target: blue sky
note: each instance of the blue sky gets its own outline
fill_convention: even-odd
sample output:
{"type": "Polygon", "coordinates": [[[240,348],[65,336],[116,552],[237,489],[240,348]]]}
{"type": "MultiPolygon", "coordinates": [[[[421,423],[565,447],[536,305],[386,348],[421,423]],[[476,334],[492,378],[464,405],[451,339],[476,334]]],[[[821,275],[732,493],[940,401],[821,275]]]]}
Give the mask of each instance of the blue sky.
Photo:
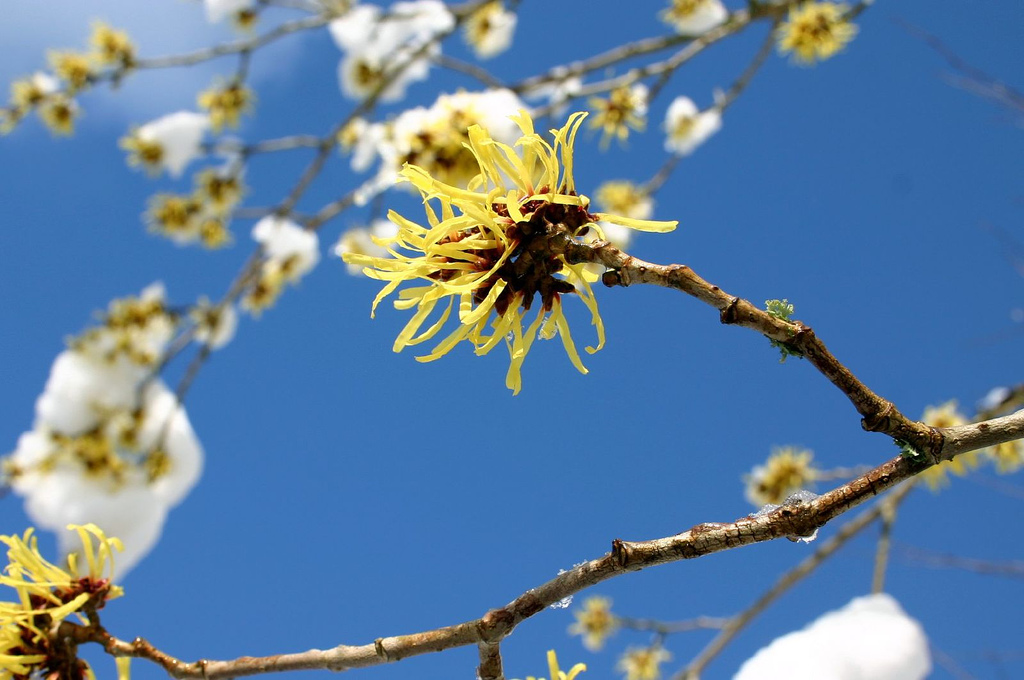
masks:
{"type": "MultiPolygon", "coordinates": [[[[718,323],[716,312],[676,292],[638,288],[597,291],[610,341],[580,376],[557,343],[539,343],[525,362],[523,392],[515,398],[504,388],[505,358],[460,351],[426,366],[390,347],[406,316],[387,308],[368,319],[377,283],[349,276],[337,258],[327,258],[260,320],[243,319],[237,338],[203,369],[186,405],[208,456],[203,480],[170,518],[156,550],[126,579],[127,597],[109,606],[103,621],[119,637],[142,636],[181,658],[221,658],[359,643],[472,619],[577,563],[606,553],[612,538],[649,539],[749,513],[740,478],[779,444],[808,446],[823,467],[881,463],[896,452],[889,440],[863,432],[850,404],[804,361],[780,363],[765,338],[718,323]]],[[[1018,78],[1024,9],[1019,3],[940,3],[912,0],[875,5],[859,19],[860,33],[844,54],[811,69],[775,56],[725,118],[723,131],[683,162],[657,198],[656,217],[681,221],[674,234],[639,236],[631,252],[650,261],[687,263],[706,279],[755,302],[782,296],[859,378],[911,415],[954,397],[968,410],[992,387],[1021,382],[1021,280],[987,227],[1001,228],[1021,242],[1023,134],[1005,112],[944,82],[942,60],[897,23],[904,20],[938,35],[969,62],[1011,83],[1018,78]]],[[[109,301],[162,279],[176,303],[220,295],[251,251],[248,222],[234,223],[235,246],[213,253],[174,246],[146,232],[139,219],[149,194],[188,186],[128,170],[116,142],[129,126],[193,104],[195,93],[234,64],[221,61],[189,72],[139,74],[120,91],[87,93],[76,137],[55,140],[32,121],[0,141],[3,230],[0,438],[10,448],[31,423],[34,403],[65,337],[78,331],[109,301]]],[[[887,589],[922,623],[934,645],[980,678],[1019,676],[1021,583],[893,560],[887,589]],[[1001,668],[980,658],[988,651],[1019,653],[1001,668]]],[[[168,0],[148,3],[145,16],[126,0],[39,3],[15,0],[0,27],[0,80],[7,82],[43,66],[45,48],[80,46],[94,17],[134,29],[145,56],[207,44],[231,34],[207,26],[198,5],[168,0]]],[[[781,541],[626,575],[585,594],[608,594],[621,614],[673,620],[738,612],[815,547],[781,541]]],[[[321,134],[351,109],[336,87],[337,50],[325,31],[287,40],[253,59],[258,106],[238,134],[252,140],[299,132],[321,134]]],[[[559,3],[557,9],[524,1],[515,48],[487,65],[510,81],[645,36],[662,34],[657,3],[559,3]]],[[[993,491],[986,470],[937,496],[920,490],[900,510],[894,539],[917,547],[991,560],[1022,559],[1007,530],[1021,518],[1021,476],[1002,478],[1019,496],[993,491]]],[[[682,93],[707,106],[714,87],[727,87],[761,43],[764,25],[711,50],[678,73],[651,109],[649,131],[601,154],[592,135],[580,140],[577,185],[591,188],[608,179],[646,180],[665,158],[659,126],[671,98],[682,93]]],[[[758,647],[869,590],[876,532],[869,531],[753,623],[704,676],[728,678],[758,647]]],[[[567,636],[572,610],[548,610],[522,625],[503,646],[508,677],[544,674],[544,650],[590,665],[586,678],[612,678],[616,655],[647,638],[622,633],[597,655],[567,636]]],[[[272,204],[285,194],[310,158],[307,151],[255,159],[247,172],[252,205],[272,204]]],[[[355,673],[370,678],[471,678],[477,651],[464,648],[355,673]]],[[[345,160],[335,158],[299,207],[311,211],[352,186],[345,160]]],[[[397,107],[432,102],[437,92],[477,86],[463,76],[436,72],[397,107]]],[[[1,533],[22,532],[27,525],[18,497],[2,498],[1,533]]],[[[669,639],[678,669],[710,638],[704,632],[669,639]]],[[[368,216],[364,208],[325,226],[322,246],[368,216]]],[[[158,669],[136,662],[135,678],[164,677],[158,669]]],[[[397,196],[390,206],[415,215],[415,201],[397,196]]],[[[590,339],[582,312],[573,319],[577,339],[590,339]]],[[[445,53],[469,58],[457,38],[445,53]]],[[[109,678],[114,664],[102,659],[97,672],[109,678]]]]}

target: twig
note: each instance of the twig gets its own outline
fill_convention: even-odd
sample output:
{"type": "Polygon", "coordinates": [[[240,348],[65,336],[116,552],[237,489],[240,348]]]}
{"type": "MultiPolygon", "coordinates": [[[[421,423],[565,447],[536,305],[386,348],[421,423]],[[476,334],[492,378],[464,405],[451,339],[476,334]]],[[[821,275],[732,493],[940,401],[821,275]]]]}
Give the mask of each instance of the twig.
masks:
{"type": "Polygon", "coordinates": [[[884,514],[886,504],[896,505],[904,500],[913,488],[913,484],[905,484],[870,509],[844,525],[812,555],[781,577],[776,583],[748,608],[738,615],[730,619],[728,623],[716,637],[693,659],[688,666],[673,676],[673,680],[689,680],[698,678],[701,672],[744,627],[783,594],[812,572],[846,543],[884,514]]]}
{"type": "Polygon", "coordinates": [[[469,75],[488,87],[500,89],[507,88],[508,86],[485,69],[475,64],[459,60],[442,54],[433,58],[433,62],[438,66],[469,75]]]}
{"type": "Polygon", "coordinates": [[[688,620],[676,622],[664,622],[652,619],[647,619],[616,616],[615,621],[616,625],[622,628],[640,632],[653,632],[660,636],[665,636],[678,633],[690,632],[696,630],[719,630],[727,626],[730,619],[723,617],[715,617],[703,616],[688,620]]]}
{"type": "Polygon", "coordinates": [[[480,642],[478,645],[479,656],[480,662],[477,671],[477,678],[480,680],[505,680],[499,643],[480,642]]]}
{"type": "Polygon", "coordinates": [[[1002,562],[983,560],[935,552],[916,547],[898,543],[897,547],[898,555],[905,560],[919,563],[932,568],[946,568],[967,570],[975,573],[1007,577],[1017,579],[1024,579],[1024,561],[1015,560],[1002,562]]]}
{"type": "MultiPolygon", "coordinates": [[[[880,593],[884,591],[885,579],[891,546],[891,535],[897,512],[897,504],[888,500],[879,503],[881,511],[881,529],[875,557],[872,582],[872,593],[880,593]]],[[[911,485],[916,480],[912,480],[907,486],[911,485]]]]}

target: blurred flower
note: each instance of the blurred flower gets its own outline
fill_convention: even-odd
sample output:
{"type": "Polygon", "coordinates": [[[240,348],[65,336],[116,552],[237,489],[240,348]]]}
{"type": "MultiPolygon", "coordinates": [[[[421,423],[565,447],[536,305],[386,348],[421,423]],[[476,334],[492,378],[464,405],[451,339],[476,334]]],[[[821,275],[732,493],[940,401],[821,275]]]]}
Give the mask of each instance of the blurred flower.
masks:
{"type": "MultiPolygon", "coordinates": [[[[981,449],[960,454],[951,460],[941,462],[928,468],[920,473],[921,478],[933,492],[945,487],[949,486],[948,473],[963,477],[980,464],[981,449]]],[[[938,428],[945,428],[966,425],[969,421],[958,409],[958,404],[956,400],[950,400],[938,406],[928,406],[924,411],[921,420],[925,425],[938,428]]]]}
{"type": "Polygon", "coordinates": [[[260,274],[243,299],[242,306],[256,315],[273,304],[282,291],[285,283],[295,283],[319,262],[319,242],[317,234],[288,219],[272,215],[258,221],[252,231],[253,238],[260,243],[264,259],[261,265],[260,274]]]}
{"type": "Polygon", "coordinates": [[[202,204],[193,196],[170,194],[158,194],[150,199],[149,206],[145,217],[151,231],[158,233],[170,239],[179,245],[183,245],[196,240],[199,235],[199,220],[202,204]]]}
{"type": "Polygon", "coordinates": [[[587,348],[592,354],[604,345],[604,331],[593,293],[580,265],[569,265],[562,255],[547,251],[549,225],[560,225],[577,236],[600,219],[641,230],[667,231],[675,227],[675,222],[652,222],[588,211],[589,199],[577,194],[573,177],[573,142],[585,114],[574,114],[555,135],[553,147],[534,131],[532,119],[523,111],[514,119],[523,133],[515,148],[496,142],[479,125],[469,127],[469,144],[481,170],[465,190],[434,179],[420,167],[409,164],[400,174],[423,194],[429,229],[391,212],[388,217],[400,227],[398,235],[386,241],[391,257],[383,258],[347,253],[342,256],[346,263],[365,267],[364,274],[388,282],[374,301],[371,317],[380,301],[406,282],[421,281],[427,284],[402,290],[395,307],[417,310],[393,344],[394,351],[429,340],[446,324],[457,298],[459,325],[420,361],[435,361],[464,340],[474,345],[477,354],[482,356],[504,341],[511,357],[505,384],[517,394],[521,387],[520,368],[536,337],[550,339],[558,334],[573,365],[585,374],[562,308],[562,296],[577,293],[589,311],[598,336],[597,346],[587,348]],[[538,293],[542,303],[532,323],[524,327],[525,318],[538,293]],[[421,327],[439,306],[441,316],[422,332],[421,327]],[[437,201],[441,210],[440,219],[430,202],[437,201]]]}
{"type": "Polygon", "coordinates": [[[644,130],[646,122],[648,88],[642,84],[636,84],[632,86],[621,86],[611,91],[607,99],[596,97],[589,98],[589,103],[594,111],[594,119],[588,124],[592,128],[602,130],[601,148],[606,149],[611,138],[616,138],[621,142],[628,138],[630,128],[640,131],[644,130]]]}
{"type": "Polygon", "coordinates": [[[728,12],[720,0],[670,0],[670,6],[658,15],[661,20],[673,26],[679,34],[698,36],[724,23],[728,18],[728,12]]]}
{"type": "Polygon", "coordinates": [[[922,680],[928,676],[931,666],[928,640],[919,622],[908,616],[893,597],[883,593],[856,598],[842,608],[826,613],[802,630],[781,636],[759,651],[741,666],[733,680],[776,680],[780,678],[844,680],[922,680]]]}
{"type": "Polygon", "coordinates": [[[671,659],[671,654],[659,645],[646,648],[629,648],[620,659],[617,665],[617,669],[626,674],[626,680],[660,680],[660,664],[671,659]]]}
{"type": "Polygon", "coordinates": [[[17,109],[28,110],[32,109],[43,103],[46,97],[57,92],[60,85],[56,79],[46,73],[38,72],[27,78],[11,82],[11,105],[17,109]]]}
{"type": "Polygon", "coordinates": [[[129,135],[120,140],[120,147],[129,152],[128,164],[134,166],[141,166],[152,174],[157,174],[164,168],[173,177],[179,177],[188,163],[201,154],[201,143],[204,132],[210,127],[210,119],[207,115],[184,111],[163,116],[131,131],[129,135]]]}
{"type": "Polygon", "coordinates": [[[811,451],[788,446],[775,448],[765,464],[757,466],[745,477],[746,487],[745,494],[748,501],[758,507],[768,504],[780,504],[791,494],[807,487],[819,476],[820,472],[812,464],[813,455],[811,451]]]}
{"type": "Polygon", "coordinates": [[[477,8],[466,20],[465,27],[465,38],[479,58],[488,58],[496,55],[508,49],[512,42],[517,21],[517,15],[505,8],[502,0],[493,0],[477,8]]]}
{"type": "Polygon", "coordinates": [[[233,172],[229,169],[213,169],[209,168],[202,171],[195,176],[195,196],[209,212],[215,215],[226,215],[238,204],[244,193],[244,186],[237,172],[233,172]]]}
{"type": "Polygon", "coordinates": [[[117,30],[102,22],[96,22],[93,26],[93,32],[90,38],[90,42],[93,48],[96,60],[102,65],[114,65],[126,68],[133,66],[135,59],[135,48],[126,32],[117,30]]]}
{"type": "Polygon", "coordinates": [[[667,111],[664,127],[667,135],[665,145],[666,150],[682,156],[688,155],[722,127],[721,114],[716,107],[700,112],[692,100],[683,96],[675,98],[667,111]]]}
{"type": "Polygon", "coordinates": [[[584,601],[583,609],[574,611],[576,622],[569,627],[568,631],[570,635],[582,635],[584,647],[592,652],[597,652],[602,648],[607,638],[613,634],[618,627],[614,616],[611,611],[611,599],[599,596],[591,596],[584,601]]]}
{"type": "MultiPolygon", "coordinates": [[[[573,666],[568,673],[561,671],[554,650],[549,650],[547,653],[550,680],[574,680],[581,674],[586,671],[586,665],[582,663],[578,663],[573,666]]],[[[543,678],[537,678],[528,675],[526,680],[546,680],[543,678]]]]}
{"type": "Polygon", "coordinates": [[[780,52],[785,53],[789,52],[797,62],[808,64],[827,59],[844,48],[857,34],[858,28],[845,18],[849,8],[844,4],[825,2],[806,2],[790,8],[788,20],[780,26],[778,36],[780,52]]]}
{"type": "Polygon", "coordinates": [[[202,297],[190,311],[189,316],[195,326],[195,340],[214,350],[220,349],[233,339],[237,326],[238,320],[237,311],[232,304],[218,305],[213,305],[206,297],[202,297]]]}
{"type": "Polygon", "coordinates": [[[72,99],[60,93],[48,96],[39,107],[39,115],[43,122],[54,134],[63,135],[73,134],[75,121],[79,114],[78,104],[72,99]]]}
{"type": "Polygon", "coordinates": [[[236,11],[232,17],[232,23],[235,28],[243,32],[251,32],[257,24],[259,19],[259,12],[254,8],[247,8],[236,11]]]}
{"type": "MultiPolygon", "coordinates": [[[[390,220],[382,219],[376,219],[367,227],[353,227],[346,231],[335,246],[333,251],[338,257],[343,257],[347,254],[355,254],[375,258],[383,258],[388,256],[388,249],[381,243],[396,237],[399,228],[390,220]]],[[[347,264],[348,274],[357,275],[362,272],[362,267],[354,264],[347,264]]]]}
{"type": "Polygon", "coordinates": [[[48,56],[50,64],[56,76],[67,84],[69,93],[74,93],[86,86],[94,75],[94,68],[92,60],[87,55],[69,51],[51,51],[48,56]]]}
{"type": "Polygon", "coordinates": [[[604,211],[631,218],[645,220],[650,218],[653,213],[653,199],[645,189],[629,181],[608,181],[598,187],[595,193],[595,203],[604,211]]]}
{"type": "Polygon", "coordinates": [[[209,122],[214,131],[218,132],[225,126],[234,128],[238,127],[241,115],[250,111],[255,97],[251,90],[238,81],[216,85],[201,93],[198,98],[198,105],[209,112],[209,122]]]}
{"type": "Polygon", "coordinates": [[[256,4],[256,0],[203,0],[205,7],[207,19],[210,23],[218,23],[229,17],[235,17],[240,11],[251,9],[256,4]]]}
{"type": "Polygon", "coordinates": [[[989,457],[994,461],[998,473],[1003,474],[1010,474],[1024,467],[1024,441],[1020,440],[1016,440],[999,444],[986,450],[989,457]]]}

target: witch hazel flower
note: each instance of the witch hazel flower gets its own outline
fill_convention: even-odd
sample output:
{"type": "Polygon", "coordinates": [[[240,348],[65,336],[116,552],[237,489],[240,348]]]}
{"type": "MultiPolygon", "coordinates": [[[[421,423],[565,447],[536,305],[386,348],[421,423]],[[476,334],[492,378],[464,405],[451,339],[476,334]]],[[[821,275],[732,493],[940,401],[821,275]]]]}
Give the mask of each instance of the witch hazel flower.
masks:
{"type": "Polygon", "coordinates": [[[218,23],[227,18],[234,17],[247,10],[251,10],[256,5],[256,0],[203,0],[207,18],[210,23],[218,23]]]}
{"type": "Polygon", "coordinates": [[[162,117],[134,129],[120,141],[120,146],[129,153],[128,161],[129,165],[142,167],[151,174],[158,174],[165,169],[174,178],[180,177],[187,165],[193,160],[201,155],[203,134],[210,128],[209,116],[188,111],[180,111],[162,117]]]}
{"type": "Polygon", "coordinates": [[[701,35],[722,24],[728,19],[729,13],[720,0],[670,0],[670,6],[662,11],[659,15],[659,19],[672,26],[679,34],[696,36],[701,35]]]}
{"type": "Polygon", "coordinates": [[[517,15],[513,12],[506,9],[502,0],[493,0],[482,5],[471,14],[466,20],[464,32],[465,39],[480,59],[487,59],[505,51],[511,46],[517,22],[517,15]]]}
{"type": "Polygon", "coordinates": [[[317,234],[286,218],[273,215],[262,218],[253,228],[252,237],[261,244],[263,259],[257,279],[250,287],[241,305],[253,314],[257,314],[272,305],[288,283],[295,283],[320,261],[319,242],[317,234]]]}
{"type": "Polygon", "coordinates": [[[400,292],[395,308],[416,311],[394,343],[394,352],[433,339],[457,310],[457,325],[428,353],[416,358],[422,362],[437,360],[465,340],[481,356],[504,344],[511,358],[505,385],[516,394],[522,389],[521,365],[536,340],[559,337],[574,367],[586,374],[562,307],[565,296],[577,295],[589,312],[598,343],[586,350],[593,354],[604,345],[604,326],[583,264],[570,264],[562,253],[552,251],[549,239],[554,228],[582,238],[592,225],[602,220],[641,230],[665,232],[674,228],[677,223],[640,220],[589,211],[590,199],[577,193],[573,173],[573,144],[586,113],[573,114],[561,129],[553,130],[553,145],[535,132],[531,117],[523,110],[514,119],[522,134],[514,147],[496,141],[478,124],[468,128],[469,144],[480,171],[465,189],[439,181],[421,167],[407,164],[400,175],[419,190],[424,199],[427,227],[391,211],[388,218],[399,227],[398,235],[379,244],[387,247],[388,257],[343,253],[345,263],[362,266],[365,275],[386,282],[373,303],[371,317],[379,303],[403,284],[412,284],[400,292]]]}

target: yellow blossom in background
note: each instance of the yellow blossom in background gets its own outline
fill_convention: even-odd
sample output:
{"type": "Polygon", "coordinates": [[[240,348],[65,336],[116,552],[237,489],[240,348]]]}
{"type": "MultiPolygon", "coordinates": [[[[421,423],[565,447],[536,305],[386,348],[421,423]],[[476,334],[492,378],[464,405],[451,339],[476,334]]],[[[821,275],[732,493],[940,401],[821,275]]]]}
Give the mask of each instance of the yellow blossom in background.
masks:
{"type": "Polygon", "coordinates": [[[43,77],[31,77],[11,82],[11,107],[24,110],[32,109],[40,105],[48,95],[52,94],[56,88],[56,81],[44,75],[43,77]]]}
{"type": "Polygon", "coordinates": [[[599,651],[603,646],[607,638],[615,632],[617,625],[615,618],[610,609],[612,601],[608,598],[599,596],[592,596],[585,600],[582,610],[575,610],[576,622],[569,627],[568,631],[570,635],[582,635],[584,647],[593,652],[599,651]]]}
{"type": "Polygon", "coordinates": [[[52,68],[56,76],[67,84],[69,92],[73,93],[85,87],[94,74],[93,62],[87,55],[66,51],[51,51],[48,56],[52,68]]]}
{"type": "Polygon", "coordinates": [[[746,487],[745,495],[750,502],[758,507],[767,504],[780,504],[791,494],[807,487],[819,476],[819,471],[812,464],[813,455],[811,451],[789,446],[772,449],[772,453],[764,465],[757,466],[745,477],[746,487]]]}
{"type": "Polygon", "coordinates": [[[465,22],[464,34],[467,41],[479,58],[489,58],[507,49],[511,44],[514,31],[517,21],[516,14],[507,10],[501,0],[493,0],[482,5],[469,15],[465,22]]]}
{"type": "MultiPolygon", "coordinates": [[[[547,657],[549,668],[549,676],[550,680],[574,680],[581,674],[586,671],[586,665],[582,663],[578,663],[573,666],[568,673],[560,670],[555,651],[550,649],[547,653],[547,657]]],[[[545,680],[545,678],[541,677],[527,676],[526,680],[545,680]]]]}
{"type": "Polygon", "coordinates": [[[245,192],[245,188],[237,174],[224,173],[213,169],[207,169],[195,175],[196,197],[208,210],[217,215],[225,215],[233,209],[241,199],[245,192]]]}
{"type": "Polygon", "coordinates": [[[144,139],[139,135],[137,129],[133,129],[128,135],[119,140],[119,146],[128,153],[127,163],[133,167],[140,167],[153,177],[157,175],[162,171],[165,154],[163,145],[156,141],[144,139]]]}
{"type": "Polygon", "coordinates": [[[829,58],[844,48],[855,36],[858,30],[847,18],[848,5],[828,2],[807,2],[789,9],[788,20],[780,26],[778,36],[779,48],[782,53],[792,53],[794,60],[808,65],[829,58]]]}
{"type": "Polygon", "coordinates": [[[671,659],[671,654],[659,645],[648,648],[629,648],[620,659],[617,665],[617,669],[625,674],[627,680],[657,680],[661,677],[659,665],[671,659]]]}
{"type": "Polygon", "coordinates": [[[146,220],[151,231],[161,234],[180,244],[186,243],[195,239],[198,234],[199,223],[198,219],[202,208],[201,203],[192,196],[169,194],[158,194],[152,198],[146,216],[146,220]]]}
{"type": "Polygon", "coordinates": [[[225,126],[236,128],[239,124],[241,115],[250,111],[255,97],[251,90],[239,82],[231,82],[225,85],[216,85],[201,93],[198,98],[198,105],[209,112],[210,124],[215,131],[219,131],[225,126]]]}
{"type": "Polygon", "coordinates": [[[680,33],[686,35],[700,35],[725,22],[729,15],[721,0],[670,0],[670,6],[659,14],[659,19],[672,26],[680,33]]]}
{"type": "Polygon", "coordinates": [[[54,134],[63,135],[71,135],[74,130],[74,123],[79,114],[78,106],[75,101],[63,94],[55,94],[47,97],[38,109],[39,115],[44,123],[54,134]]]}
{"type": "Polygon", "coordinates": [[[280,296],[287,281],[285,273],[280,264],[275,262],[268,262],[262,267],[259,278],[249,289],[241,301],[241,307],[249,312],[254,316],[258,316],[266,309],[272,306],[280,296]]]}
{"type": "Polygon", "coordinates": [[[641,132],[645,129],[647,108],[647,87],[641,84],[630,86],[622,86],[612,90],[607,98],[592,97],[589,101],[595,116],[589,124],[590,127],[602,131],[601,148],[607,148],[609,141],[613,138],[623,141],[628,138],[630,128],[641,132]]]}
{"type": "Polygon", "coordinates": [[[1006,442],[999,444],[987,450],[987,454],[991,457],[995,464],[998,473],[1003,474],[1010,474],[1024,467],[1024,441],[1020,440],[1013,440],[1015,441],[1006,442]]]}
{"type": "Polygon", "coordinates": [[[198,233],[198,239],[202,246],[212,250],[221,248],[231,244],[232,240],[231,232],[229,231],[223,218],[211,215],[203,218],[199,220],[198,233]]]}
{"type": "Polygon", "coordinates": [[[135,59],[135,48],[126,32],[117,30],[102,22],[95,22],[90,40],[97,62],[106,65],[117,65],[127,68],[133,66],[135,59]]]}
{"type": "Polygon", "coordinates": [[[252,8],[247,8],[236,11],[232,17],[232,24],[238,30],[244,32],[251,32],[257,25],[259,18],[259,12],[252,8]]]}
{"type": "Polygon", "coordinates": [[[124,549],[116,538],[107,538],[95,524],[69,525],[69,529],[76,530],[82,543],[81,551],[69,555],[67,569],[60,568],[41,557],[33,530],[29,528],[22,537],[16,535],[0,536],[0,542],[7,546],[8,565],[0,577],[0,584],[16,591],[14,601],[0,601],[0,678],[36,676],[57,678],[92,677],[92,672],[87,663],[68,654],[66,646],[54,651],[50,638],[51,630],[74,613],[83,624],[89,622],[81,613],[83,609],[98,610],[109,600],[123,595],[122,588],[113,584],[114,551],[124,549]]]}
{"type": "Polygon", "coordinates": [[[653,213],[653,199],[645,189],[629,181],[608,181],[598,187],[595,193],[595,202],[603,211],[636,219],[649,219],[653,213]]]}
{"type": "Polygon", "coordinates": [[[535,339],[559,337],[574,367],[585,373],[563,310],[563,296],[576,294],[590,312],[597,335],[597,345],[586,349],[593,354],[604,345],[604,330],[594,294],[581,265],[568,265],[563,255],[550,253],[548,236],[551,225],[560,225],[573,234],[580,234],[599,219],[648,232],[673,230],[676,222],[655,222],[589,212],[589,199],[577,193],[573,176],[573,143],[586,113],[573,114],[561,129],[553,130],[553,146],[534,131],[532,120],[524,110],[513,119],[523,133],[516,145],[521,151],[492,139],[480,125],[468,128],[469,146],[481,170],[465,190],[432,178],[423,168],[407,164],[400,175],[422,192],[429,227],[422,226],[391,211],[388,217],[400,228],[397,236],[379,242],[388,249],[389,257],[377,257],[351,252],[341,255],[346,263],[363,266],[365,275],[386,282],[373,304],[371,317],[379,303],[404,283],[421,283],[401,291],[394,307],[415,312],[394,343],[394,352],[429,340],[438,334],[456,308],[459,325],[419,361],[436,361],[465,339],[480,356],[505,343],[511,359],[505,385],[517,394],[521,387],[521,366],[535,339]],[[538,294],[541,302],[531,323],[526,318],[538,294]],[[439,203],[440,216],[430,202],[439,203]],[[422,331],[431,316],[437,317],[422,331]]]}
{"type": "MultiPolygon", "coordinates": [[[[961,454],[949,461],[944,461],[925,470],[919,475],[933,493],[950,484],[946,474],[951,473],[957,476],[964,476],[979,466],[982,450],[976,450],[961,454]]],[[[926,425],[938,428],[945,428],[965,425],[969,423],[968,419],[958,410],[958,404],[956,400],[950,400],[938,406],[930,406],[926,408],[920,421],[926,425]]]]}

